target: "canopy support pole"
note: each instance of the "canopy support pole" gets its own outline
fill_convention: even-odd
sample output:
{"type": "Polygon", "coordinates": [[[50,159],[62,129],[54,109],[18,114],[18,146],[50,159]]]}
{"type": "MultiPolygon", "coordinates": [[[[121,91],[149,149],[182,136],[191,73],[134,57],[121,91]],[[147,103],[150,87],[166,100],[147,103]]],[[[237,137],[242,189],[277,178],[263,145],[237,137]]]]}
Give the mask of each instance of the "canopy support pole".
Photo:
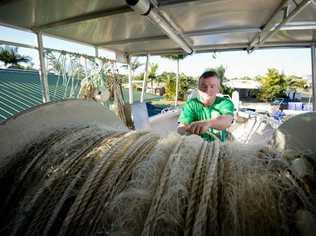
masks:
{"type": "Polygon", "coordinates": [[[313,43],[311,47],[311,57],[312,73],[312,90],[313,106],[313,110],[315,113],[316,109],[316,43],[313,43]]]}
{"type": "Polygon", "coordinates": [[[98,47],[96,45],[95,47],[95,56],[98,57],[99,57],[98,47]]]}
{"type": "Polygon", "coordinates": [[[131,60],[130,56],[127,56],[128,68],[128,80],[129,96],[129,104],[133,104],[133,91],[132,76],[131,60]]]}
{"type": "Polygon", "coordinates": [[[40,32],[36,32],[38,45],[39,58],[40,66],[39,75],[41,83],[42,93],[42,98],[44,103],[46,103],[50,101],[49,95],[49,91],[47,74],[45,61],[45,57],[43,48],[43,44],[42,33],[40,32]]]}
{"type": "Polygon", "coordinates": [[[177,59],[177,68],[176,81],[176,85],[175,100],[175,106],[177,106],[178,102],[179,85],[179,59],[177,59]]]}
{"type": "Polygon", "coordinates": [[[149,62],[150,54],[148,53],[147,55],[145,69],[144,75],[143,79],[142,90],[140,101],[142,104],[144,101],[144,97],[146,92],[147,84],[148,74],[149,62]]]}

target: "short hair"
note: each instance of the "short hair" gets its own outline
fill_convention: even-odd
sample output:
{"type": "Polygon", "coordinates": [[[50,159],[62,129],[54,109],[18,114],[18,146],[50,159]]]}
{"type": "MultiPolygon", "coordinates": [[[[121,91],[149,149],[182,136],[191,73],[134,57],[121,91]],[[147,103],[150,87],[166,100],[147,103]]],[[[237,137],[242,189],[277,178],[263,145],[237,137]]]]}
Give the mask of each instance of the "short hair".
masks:
{"type": "Polygon", "coordinates": [[[198,86],[200,86],[200,84],[201,80],[204,79],[211,77],[215,77],[218,78],[217,72],[213,70],[208,70],[210,71],[205,71],[199,78],[198,84],[199,84],[198,86]]]}
{"type": "Polygon", "coordinates": [[[208,70],[210,71],[205,71],[200,77],[199,79],[205,79],[211,77],[218,77],[218,76],[217,72],[213,70],[208,70]]]}

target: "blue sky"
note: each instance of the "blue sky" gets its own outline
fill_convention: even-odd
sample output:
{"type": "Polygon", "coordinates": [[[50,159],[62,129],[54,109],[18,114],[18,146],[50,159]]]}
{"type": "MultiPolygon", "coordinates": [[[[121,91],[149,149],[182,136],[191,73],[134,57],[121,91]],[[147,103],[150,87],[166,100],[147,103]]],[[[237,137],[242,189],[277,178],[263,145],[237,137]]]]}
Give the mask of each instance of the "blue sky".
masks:
{"type": "MultiPolygon", "coordinates": [[[[286,74],[291,74],[301,76],[306,76],[311,74],[311,54],[310,49],[267,49],[265,50],[257,50],[250,54],[243,51],[224,52],[216,53],[214,58],[214,53],[195,54],[187,57],[181,62],[180,67],[181,72],[193,76],[199,76],[207,68],[216,67],[222,65],[226,68],[226,76],[229,78],[247,76],[253,76],[265,74],[268,68],[275,68],[286,74]]],[[[66,41],[45,36],[44,39],[44,47],[55,48],[94,56],[94,48],[89,46],[66,41]]],[[[36,36],[31,33],[0,26],[0,40],[18,42],[33,45],[37,45],[36,36]]],[[[176,62],[156,56],[151,56],[150,63],[158,63],[159,66],[158,71],[159,74],[165,71],[172,72],[176,72],[176,62]]],[[[38,55],[37,50],[23,48],[19,48],[19,53],[32,57],[35,67],[38,67],[38,55]]],[[[114,54],[105,50],[99,50],[99,55],[102,56],[113,58],[114,54]]],[[[139,73],[145,69],[143,65],[135,74],[139,73]]],[[[145,57],[140,57],[140,62],[145,63],[145,57]]]]}

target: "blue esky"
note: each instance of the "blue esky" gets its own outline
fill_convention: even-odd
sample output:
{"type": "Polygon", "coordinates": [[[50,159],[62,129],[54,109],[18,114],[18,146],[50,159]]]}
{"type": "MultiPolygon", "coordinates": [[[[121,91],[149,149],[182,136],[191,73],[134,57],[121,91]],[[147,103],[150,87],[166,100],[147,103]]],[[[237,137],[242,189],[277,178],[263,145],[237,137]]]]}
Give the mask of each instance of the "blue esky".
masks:
{"type": "MultiPolygon", "coordinates": [[[[248,54],[244,51],[220,52],[216,53],[215,59],[212,53],[195,54],[187,57],[181,61],[180,67],[180,71],[188,75],[195,76],[199,76],[207,68],[216,67],[222,65],[226,68],[226,76],[229,78],[248,76],[252,77],[265,74],[268,68],[275,68],[288,75],[291,74],[301,76],[306,76],[311,74],[311,54],[310,49],[294,49],[273,49],[257,50],[250,54],[248,54]]],[[[53,48],[81,53],[93,56],[96,49],[87,45],[79,44],[46,36],[44,36],[44,47],[53,48]]],[[[37,46],[37,42],[35,34],[28,32],[22,31],[0,26],[0,40],[10,41],[37,46]]],[[[176,72],[176,62],[157,56],[153,56],[149,58],[151,63],[158,63],[158,75],[164,71],[176,72]]],[[[37,50],[24,48],[19,48],[19,53],[24,55],[31,56],[36,69],[39,63],[37,50]]],[[[99,50],[99,55],[113,59],[114,54],[105,50],[99,50]]],[[[144,69],[144,65],[135,72],[140,74],[144,69]]],[[[138,59],[145,64],[145,56],[138,59]]]]}

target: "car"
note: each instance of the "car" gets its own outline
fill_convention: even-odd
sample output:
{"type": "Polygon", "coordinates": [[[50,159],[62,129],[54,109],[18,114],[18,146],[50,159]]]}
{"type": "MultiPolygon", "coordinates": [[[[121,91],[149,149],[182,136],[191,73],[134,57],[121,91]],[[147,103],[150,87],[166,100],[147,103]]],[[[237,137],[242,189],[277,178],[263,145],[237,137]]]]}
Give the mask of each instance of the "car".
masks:
{"type": "Polygon", "coordinates": [[[278,98],[274,99],[271,103],[271,105],[278,105],[280,109],[288,109],[288,103],[291,102],[301,102],[300,99],[294,98],[296,99],[284,98],[278,98]]]}
{"type": "Polygon", "coordinates": [[[274,99],[271,103],[271,105],[275,105],[279,106],[280,109],[286,109],[288,108],[288,104],[290,101],[290,99],[288,98],[278,98],[274,99]]]}

